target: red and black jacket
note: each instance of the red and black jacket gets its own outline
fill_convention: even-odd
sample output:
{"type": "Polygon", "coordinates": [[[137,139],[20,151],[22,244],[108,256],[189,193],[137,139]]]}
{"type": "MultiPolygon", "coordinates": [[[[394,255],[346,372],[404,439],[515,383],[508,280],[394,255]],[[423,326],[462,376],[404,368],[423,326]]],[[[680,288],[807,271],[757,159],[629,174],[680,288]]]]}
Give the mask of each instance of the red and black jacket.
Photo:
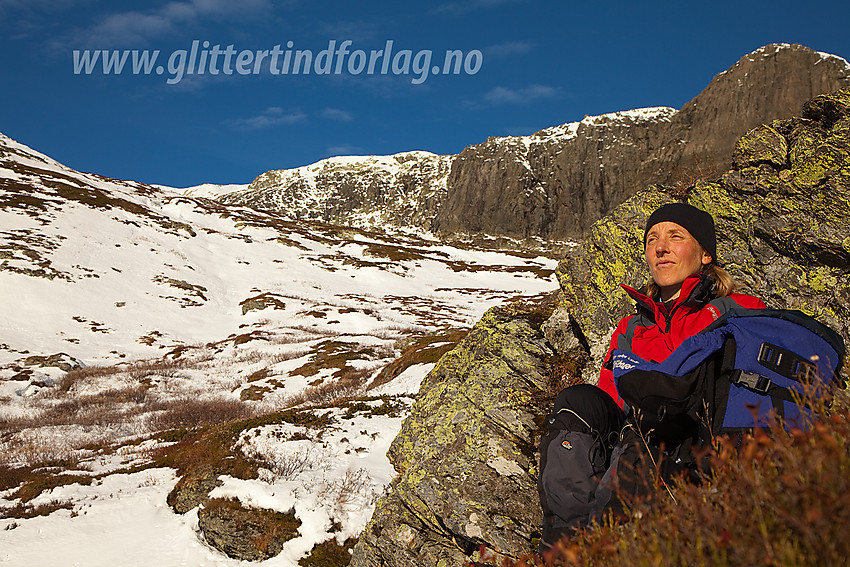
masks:
{"type": "Polygon", "coordinates": [[[615,349],[627,350],[648,361],[662,362],[686,339],[700,332],[726,312],[734,308],[767,308],[760,299],[750,295],[733,293],[726,297],[715,297],[713,292],[714,280],[705,276],[696,274],[688,277],[683,283],[680,295],[669,310],[661,303],[628,286],[621,286],[637,303],[637,313],[622,319],[614,332],[601,369],[598,386],[606,392],[623,408],[623,402],[616,389],[611,369],[611,352],[615,349]]]}

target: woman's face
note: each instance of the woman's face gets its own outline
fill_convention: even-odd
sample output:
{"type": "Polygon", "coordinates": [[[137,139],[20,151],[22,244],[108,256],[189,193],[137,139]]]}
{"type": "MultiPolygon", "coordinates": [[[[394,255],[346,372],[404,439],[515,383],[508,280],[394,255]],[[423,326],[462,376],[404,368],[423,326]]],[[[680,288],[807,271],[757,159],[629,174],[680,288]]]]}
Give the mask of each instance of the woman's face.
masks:
{"type": "Polygon", "coordinates": [[[661,300],[665,301],[678,297],[682,284],[687,277],[700,271],[703,266],[708,264],[712,261],[711,257],[685,228],[673,222],[665,221],[656,224],[650,228],[647,234],[645,250],[645,259],[649,267],[653,279],[661,291],[661,300]]]}

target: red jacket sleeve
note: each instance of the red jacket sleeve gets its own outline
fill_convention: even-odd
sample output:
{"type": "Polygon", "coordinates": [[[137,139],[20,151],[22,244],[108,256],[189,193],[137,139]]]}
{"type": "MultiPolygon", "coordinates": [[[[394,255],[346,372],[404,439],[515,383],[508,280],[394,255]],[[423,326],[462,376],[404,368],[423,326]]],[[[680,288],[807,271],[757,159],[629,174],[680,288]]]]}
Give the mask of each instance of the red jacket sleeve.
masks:
{"type": "Polygon", "coordinates": [[[739,305],[744,308],[751,309],[765,309],[767,308],[763,301],[755,296],[744,294],[732,293],[729,297],[735,301],[739,305]]]}

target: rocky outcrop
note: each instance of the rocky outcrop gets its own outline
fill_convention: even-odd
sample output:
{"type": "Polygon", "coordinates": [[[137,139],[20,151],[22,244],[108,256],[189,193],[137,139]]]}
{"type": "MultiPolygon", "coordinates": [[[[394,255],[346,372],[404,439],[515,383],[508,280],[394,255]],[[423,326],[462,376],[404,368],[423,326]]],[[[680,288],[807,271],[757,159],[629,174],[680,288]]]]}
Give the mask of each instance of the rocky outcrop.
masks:
{"type": "Polygon", "coordinates": [[[544,314],[533,307],[491,308],[458,347],[443,357],[426,379],[412,412],[390,449],[389,456],[399,475],[393,483],[393,491],[380,502],[375,516],[355,549],[352,565],[365,566],[461,565],[483,544],[500,549],[529,552],[540,519],[538,509],[528,504],[536,501],[535,419],[540,415],[550,384],[549,367],[554,354],[540,329],[544,314]]]}
{"type": "Polygon", "coordinates": [[[263,173],[246,189],[219,196],[222,202],[273,211],[294,219],[315,220],[336,224],[372,227],[385,225],[427,227],[446,194],[446,181],[453,156],[441,156],[421,151],[415,151],[386,156],[339,157],[325,159],[314,164],[290,170],[276,170],[263,173]]]}
{"type": "Polygon", "coordinates": [[[696,176],[727,170],[735,141],[749,129],[768,121],[794,116],[809,98],[850,85],[850,65],[841,58],[825,55],[799,45],[769,45],[743,57],[734,66],[716,76],[702,92],[676,113],[671,109],[652,109],[612,114],[561,127],[574,135],[552,136],[552,128],[524,138],[492,138],[485,143],[465,149],[453,163],[446,198],[431,226],[436,232],[483,232],[518,237],[536,236],[548,240],[581,239],[591,225],[643,187],[653,184],[686,181],[696,176]]]}
{"type": "Polygon", "coordinates": [[[698,96],[683,106],[671,121],[671,136],[679,135],[686,141],[678,158],[666,168],[668,175],[678,170],[707,169],[712,166],[723,172],[731,166],[730,152],[738,138],[753,127],[777,119],[785,119],[797,114],[804,103],[818,95],[832,92],[850,84],[850,66],[842,59],[815,51],[800,45],[772,44],[761,48],[743,57],[728,70],[716,76],[698,96]]]}
{"type": "Polygon", "coordinates": [[[799,45],[773,44],[742,57],[733,67],[717,75],[701,93],[680,109],[654,108],[612,113],[546,129],[529,136],[492,138],[467,148],[456,156],[437,156],[423,151],[387,156],[332,158],[301,168],[263,173],[246,189],[219,197],[226,202],[270,210],[295,218],[371,227],[390,225],[429,229],[443,236],[455,234],[486,234],[523,239],[536,238],[553,241],[583,238],[591,225],[641,189],[652,184],[687,183],[695,177],[728,169],[735,141],[753,126],[798,114],[803,103],[811,97],[850,85],[850,63],[839,57],[819,53],[799,45]]]}
{"type": "MultiPolygon", "coordinates": [[[[850,90],[844,89],[833,94],[820,96],[805,104],[802,117],[774,122],[752,129],[739,140],[733,153],[734,167],[715,182],[699,182],[687,191],[687,201],[712,213],[717,223],[719,258],[743,286],[743,290],[762,297],[769,307],[799,309],[813,314],[840,332],[850,342],[850,201],[850,90]]],[[[605,342],[619,318],[633,310],[619,283],[641,285],[647,278],[640,246],[646,217],[659,205],[675,198],[657,186],[637,195],[593,227],[587,239],[561,262],[557,273],[564,294],[563,305],[582,330],[598,362],[606,346],[605,342]]]]}
{"type": "Polygon", "coordinates": [[[455,566],[474,559],[480,544],[503,555],[520,556],[530,551],[541,521],[535,485],[537,421],[546,411],[563,375],[577,374],[582,366],[587,377],[594,380],[600,357],[617,319],[633,310],[619,284],[641,285],[647,276],[641,253],[643,229],[648,214],[661,203],[680,199],[712,212],[717,222],[720,259],[746,290],[763,298],[769,307],[802,309],[830,325],[850,341],[850,126],[850,88],[816,98],[805,105],[802,117],[772,122],[749,131],[736,144],[732,169],[713,182],[699,182],[674,195],[656,186],[640,192],[593,226],[586,241],[561,262],[558,274],[562,292],[554,313],[543,323],[544,313],[512,306],[489,311],[457,348],[444,356],[424,382],[413,409],[389,453],[399,474],[355,547],[352,566],[455,566]]]}
{"type": "Polygon", "coordinates": [[[586,118],[579,122],[541,131],[531,136],[512,138],[490,138],[486,143],[466,148],[453,162],[446,197],[430,228],[439,233],[476,232],[507,235],[520,238],[567,239],[579,237],[584,227],[627,198],[642,181],[638,178],[639,166],[649,155],[660,150],[671,118],[676,114],[672,108],[651,108],[586,118]]]}
{"type": "Polygon", "coordinates": [[[291,513],[285,514],[270,510],[246,509],[237,500],[213,499],[198,511],[198,525],[207,543],[229,557],[245,561],[261,561],[274,557],[280,553],[286,541],[297,537],[301,522],[291,513]]]}

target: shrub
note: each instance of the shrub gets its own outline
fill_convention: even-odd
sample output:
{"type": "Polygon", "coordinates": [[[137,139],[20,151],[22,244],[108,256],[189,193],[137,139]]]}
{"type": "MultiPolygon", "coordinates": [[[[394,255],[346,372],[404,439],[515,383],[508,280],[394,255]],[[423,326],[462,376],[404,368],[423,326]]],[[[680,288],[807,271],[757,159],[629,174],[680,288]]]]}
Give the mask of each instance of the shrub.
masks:
{"type": "Polygon", "coordinates": [[[287,400],[287,405],[294,406],[305,404],[314,406],[331,404],[358,394],[364,390],[365,380],[372,374],[372,370],[366,369],[356,369],[345,365],[338,373],[339,377],[334,380],[308,387],[287,400]]]}
{"type": "Polygon", "coordinates": [[[360,468],[356,470],[348,469],[342,477],[330,483],[325,484],[319,492],[319,496],[322,500],[327,501],[332,505],[333,512],[338,520],[342,520],[346,514],[356,511],[362,498],[373,501],[378,497],[372,490],[371,477],[366,469],[360,468]]]}
{"type": "Polygon", "coordinates": [[[148,425],[153,431],[158,431],[200,426],[226,422],[250,417],[253,413],[252,407],[240,401],[228,398],[213,398],[207,399],[185,398],[180,398],[161,403],[155,408],[157,412],[152,414],[148,419],[148,425]]]}
{"type": "Polygon", "coordinates": [[[351,538],[347,539],[344,543],[340,544],[333,538],[329,540],[316,545],[308,556],[299,560],[298,565],[302,567],[343,567],[349,564],[351,559],[351,553],[358,540],[351,538]]]}
{"type": "MultiPolygon", "coordinates": [[[[797,429],[786,432],[779,422],[738,439],[728,437],[718,438],[711,456],[712,472],[699,484],[676,482],[668,485],[670,492],[658,491],[649,498],[632,506],[624,519],[608,518],[600,525],[579,532],[557,544],[546,565],[752,565],[844,565],[850,555],[850,539],[846,535],[846,527],[850,521],[850,421],[847,391],[841,391],[832,412],[821,404],[814,408],[816,419],[805,431],[797,429]]],[[[479,565],[543,566],[542,558],[529,556],[516,561],[498,559],[493,553],[485,552],[479,565]]]]}

